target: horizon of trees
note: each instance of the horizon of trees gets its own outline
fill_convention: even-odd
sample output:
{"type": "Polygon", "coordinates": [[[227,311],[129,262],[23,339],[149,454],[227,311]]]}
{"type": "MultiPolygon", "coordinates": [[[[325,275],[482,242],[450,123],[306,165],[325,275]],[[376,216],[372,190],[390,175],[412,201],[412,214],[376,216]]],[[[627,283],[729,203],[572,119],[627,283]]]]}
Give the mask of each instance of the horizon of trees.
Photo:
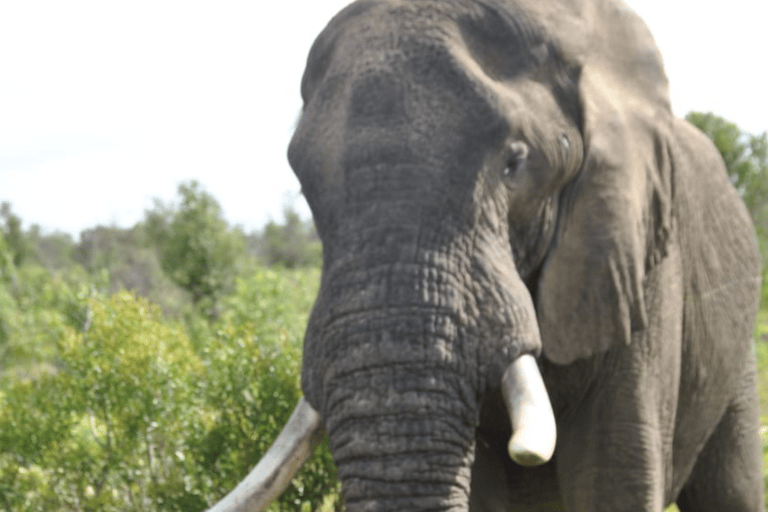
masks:
{"type": "Polygon", "coordinates": [[[36,223],[24,230],[23,220],[14,213],[12,204],[6,201],[0,203],[0,230],[10,251],[13,265],[19,267],[28,264],[39,265],[52,273],[77,263],[90,273],[103,269],[110,270],[110,290],[133,289],[147,297],[150,287],[163,277],[188,293],[195,304],[215,296],[231,285],[236,269],[247,260],[264,265],[291,268],[321,265],[322,249],[312,221],[301,218],[292,204],[284,205],[282,222],[271,220],[261,228],[247,233],[239,226],[232,226],[225,220],[219,202],[195,180],[178,184],[178,200],[169,204],[155,198],[153,207],[145,210],[144,219],[127,228],[110,225],[98,225],[81,231],[77,240],[68,233],[60,231],[47,231],[36,223]]]}
{"type": "MultiPolygon", "coordinates": [[[[256,265],[290,268],[319,267],[322,263],[322,246],[311,219],[302,219],[292,204],[285,204],[282,221],[269,221],[261,228],[247,233],[239,226],[233,226],[225,219],[219,202],[196,181],[179,183],[177,199],[167,204],[157,198],[152,207],[146,210],[143,219],[129,228],[99,225],[82,231],[77,240],[64,232],[47,232],[37,224],[27,228],[8,202],[0,202],[0,234],[7,249],[6,272],[31,266],[37,268],[41,277],[45,274],[63,279],[62,274],[89,276],[93,286],[111,294],[121,290],[131,290],[159,305],[166,314],[179,316],[188,306],[215,319],[219,299],[233,290],[238,276],[244,275],[256,265]]],[[[731,181],[744,201],[754,222],[762,255],[764,284],[768,281],[768,133],[756,135],[742,131],[737,125],[711,113],[691,112],[685,118],[705,133],[715,144],[723,158],[731,181]]],[[[17,277],[10,277],[14,290],[22,286],[17,277]]],[[[768,286],[764,286],[764,298],[768,299],[768,286]]]]}

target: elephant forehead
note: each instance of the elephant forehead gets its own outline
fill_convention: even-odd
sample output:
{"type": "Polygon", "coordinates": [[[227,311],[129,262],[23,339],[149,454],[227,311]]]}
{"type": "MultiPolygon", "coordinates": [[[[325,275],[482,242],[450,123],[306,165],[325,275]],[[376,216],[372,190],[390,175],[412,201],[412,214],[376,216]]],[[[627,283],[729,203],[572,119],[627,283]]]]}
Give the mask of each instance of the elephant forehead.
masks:
{"type": "Polygon", "coordinates": [[[344,126],[344,143],[353,158],[366,157],[366,152],[353,148],[360,140],[364,149],[379,140],[378,148],[397,148],[396,152],[406,160],[411,156],[401,148],[419,147],[418,161],[456,160],[448,154],[471,155],[473,148],[464,143],[482,139],[492,144],[492,136],[504,137],[504,132],[520,132],[520,124],[530,124],[534,109],[539,115],[555,106],[552,91],[574,91],[571,69],[564,61],[557,42],[550,39],[540,24],[511,4],[503,11],[479,1],[424,0],[419,2],[364,2],[334,20],[318,39],[310,55],[303,85],[306,112],[315,112],[316,125],[323,126],[331,115],[337,120],[337,128],[344,126]]]}
{"type": "MultiPolygon", "coordinates": [[[[534,20],[512,4],[506,5],[504,11],[477,1],[426,0],[418,2],[380,1],[355,3],[334,19],[318,38],[310,54],[303,84],[304,100],[311,98],[313,90],[329,76],[335,77],[344,76],[349,80],[372,75],[384,76],[388,73],[400,76],[411,74],[418,76],[438,78],[448,87],[457,82],[454,78],[479,69],[486,73],[509,80],[527,74],[552,58],[547,51],[551,43],[534,20]]],[[[463,93],[469,90],[461,83],[463,93]]]]}
{"type": "Polygon", "coordinates": [[[536,121],[547,120],[551,126],[562,123],[563,114],[551,91],[557,87],[541,74],[552,68],[556,45],[546,39],[544,31],[528,16],[510,11],[508,4],[468,0],[422,0],[415,2],[377,0],[357,2],[335,18],[318,39],[311,52],[301,89],[305,102],[302,120],[290,146],[289,159],[311,204],[324,202],[320,215],[330,218],[352,200],[368,204],[374,199],[402,199],[411,193],[459,206],[454,209],[474,216],[478,172],[483,169],[488,155],[502,146],[510,135],[537,143],[536,121]],[[407,171],[416,170],[406,181],[398,179],[407,171]],[[397,190],[399,184],[410,187],[405,191],[397,190]]]}

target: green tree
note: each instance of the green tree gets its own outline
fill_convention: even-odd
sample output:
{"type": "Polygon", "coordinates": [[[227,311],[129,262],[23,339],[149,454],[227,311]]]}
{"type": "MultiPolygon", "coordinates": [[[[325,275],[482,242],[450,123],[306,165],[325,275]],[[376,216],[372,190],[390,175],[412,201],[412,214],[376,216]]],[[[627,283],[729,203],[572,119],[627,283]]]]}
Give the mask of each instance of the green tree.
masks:
{"type": "Polygon", "coordinates": [[[293,206],[285,205],[283,211],[283,220],[282,225],[270,220],[265,226],[262,231],[251,236],[250,240],[252,249],[263,262],[268,265],[279,265],[288,268],[295,268],[307,266],[320,266],[322,262],[322,247],[312,221],[303,221],[293,206]]]}
{"type": "Polygon", "coordinates": [[[81,328],[85,320],[82,300],[89,295],[91,289],[89,277],[81,267],[75,265],[62,272],[53,273],[32,261],[18,267],[14,264],[12,252],[5,241],[5,237],[0,230],[0,387],[11,381],[54,371],[55,362],[55,341],[67,326],[81,328]]]}
{"type": "Polygon", "coordinates": [[[22,222],[20,218],[13,213],[11,204],[3,201],[0,205],[0,218],[3,222],[2,230],[5,236],[6,242],[11,251],[15,266],[19,266],[27,260],[31,254],[31,249],[22,229],[22,222]]]}
{"type": "MultiPolygon", "coordinates": [[[[16,304],[11,290],[18,290],[18,281],[17,272],[13,260],[13,256],[2,231],[0,231],[0,361],[7,361],[7,356],[16,310],[16,304]]],[[[4,369],[0,366],[0,374],[4,369]]]]}
{"type": "Polygon", "coordinates": [[[193,304],[199,305],[203,302],[212,309],[221,293],[232,287],[238,261],[245,253],[244,237],[240,232],[230,229],[223,216],[219,203],[195,181],[179,184],[178,191],[181,200],[178,206],[166,206],[157,201],[154,210],[147,212],[145,222],[148,235],[157,244],[162,267],[172,281],[190,293],[193,304]]]}
{"type": "MultiPolygon", "coordinates": [[[[267,450],[285,424],[301,396],[300,377],[301,344],[308,315],[319,285],[320,269],[314,268],[293,270],[281,268],[267,269],[260,268],[246,277],[238,278],[235,292],[222,300],[220,317],[213,327],[215,333],[201,357],[208,373],[199,383],[207,402],[218,411],[215,423],[196,444],[201,448],[198,456],[200,466],[219,477],[218,496],[223,496],[242,479],[267,450]]],[[[326,505],[340,507],[336,469],[326,443],[306,463],[292,481],[291,485],[269,510],[282,511],[316,510],[326,497],[326,505]]]]}
{"type": "Polygon", "coordinates": [[[88,320],[83,331],[67,327],[58,338],[59,370],[30,379],[18,379],[0,398],[0,501],[6,510],[201,510],[206,503],[195,489],[186,489],[184,479],[195,470],[187,467],[185,435],[204,412],[197,407],[191,392],[202,367],[182,329],[162,324],[158,308],[124,291],[106,300],[95,297],[88,300],[88,320]]]}
{"type": "Polygon", "coordinates": [[[59,231],[49,232],[45,232],[38,224],[33,224],[27,232],[27,237],[36,257],[36,259],[42,266],[51,271],[65,270],[75,263],[76,246],[70,234],[59,231]]]}
{"type": "Polygon", "coordinates": [[[690,112],[685,118],[707,135],[713,142],[722,156],[729,174],[730,179],[745,202],[753,217],[762,218],[768,198],[768,132],[757,135],[751,134],[743,131],[735,124],[711,113],[690,112]]]}
{"type": "Polygon", "coordinates": [[[136,246],[136,240],[129,230],[125,230],[116,226],[97,226],[82,231],[75,252],[76,259],[84,268],[93,273],[101,270],[108,269],[119,262],[125,249],[136,246]]]}

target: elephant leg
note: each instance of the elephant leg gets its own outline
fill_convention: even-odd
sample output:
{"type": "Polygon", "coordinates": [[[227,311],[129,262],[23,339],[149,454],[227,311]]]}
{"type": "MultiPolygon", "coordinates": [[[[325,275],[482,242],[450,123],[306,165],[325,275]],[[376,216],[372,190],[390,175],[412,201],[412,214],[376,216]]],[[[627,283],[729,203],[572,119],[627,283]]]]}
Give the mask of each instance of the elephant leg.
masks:
{"type": "MultiPolygon", "coordinates": [[[[652,344],[653,336],[636,336],[630,346],[618,347],[603,355],[562,370],[561,379],[572,382],[585,381],[566,372],[573,371],[591,373],[583,392],[568,399],[558,418],[558,443],[555,454],[559,486],[566,512],[662,512],[666,503],[673,498],[670,494],[673,438],[679,385],[679,352],[675,344],[652,344]]],[[[563,405],[565,397],[559,397],[556,402],[563,405]]]]}
{"type": "Polygon", "coordinates": [[[742,380],[742,391],[726,410],[725,414],[699,456],[691,474],[676,502],[681,512],[715,512],[719,511],[740,512],[764,512],[764,485],[761,469],[762,448],[758,432],[759,426],[759,407],[756,390],[756,375],[753,362],[742,380]]]}
{"type": "MultiPolygon", "coordinates": [[[[676,387],[668,383],[665,376],[642,361],[646,354],[626,347],[608,355],[601,361],[592,364],[612,370],[600,375],[585,395],[573,401],[573,406],[563,411],[558,424],[558,444],[555,455],[557,464],[558,481],[566,512],[662,512],[666,499],[668,480],[665,469],[671,465],[671,441],[674,428],[674,414],[666,404],[676,403],[676,387]]],[[[669,372],[671,378],[675,379],[675,372],[669,372]]]]}
{"type": "Polygon", "coordinates": [[[660,512],[664,509],[665,487],[663,456],[663,444],[658,425],[637,420],[615,421],[596,420],[588,415],[584,415],[563,429],[557,452],[558,478],[566,512],[660,512]],[[605,421],[597,427],[595,421],[605,421]]]}
{"type": "Polygon", "coordinates": [[[671,499],[672,465],[672,448],[680,379],[681,355],[679,343],[658,340],[679,340],[681,336],[682,304],[675,298],[681,287],[675,254],[670,253],[667,261],[652,274],[647,285],[646,294],[649,306],[648,328],[643,332],[635,332],[629,345],[614,347],[606,353],[563,367],[549,366],[549,378],[555,393],[553,404],[561,411],[558,417],[558,444],[555,455],[557,463],[558,481],[566,511],[571,512],[661,512],[671,499]],[[568,388],[579,391],[569,393],[568,388]]]}

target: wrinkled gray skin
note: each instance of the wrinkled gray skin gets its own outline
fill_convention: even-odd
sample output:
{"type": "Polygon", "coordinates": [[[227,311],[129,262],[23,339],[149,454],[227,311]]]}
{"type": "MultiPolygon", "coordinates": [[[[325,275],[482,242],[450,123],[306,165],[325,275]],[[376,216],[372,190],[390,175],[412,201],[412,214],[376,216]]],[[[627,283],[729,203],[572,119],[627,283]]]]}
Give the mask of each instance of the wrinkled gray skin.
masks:
{"type": "Polygon", "coordinates": [[[755,357],[751,336],[760,282],[755,235],[746,211],[729,183],[719,154],[701,133],[672,115],[662,60],[644,23],[617,0],[364,0],[352,4],[331,21],[312,47],[302,85],[305,110],[289,149],[290,162],[300,180],[325,248],[322,284],[306,335],[302,384],[307,399],[322,415],[349,511],[462,510],[658,511],[676,499],[682,511],[763,511],[755,357]],[[559,438],[553,461],[535,469],[516,466],[504,450],[511,430],[498,393],[501,373],[511,361],[524,352],[537,355],[555,413],[559,438]]]}

